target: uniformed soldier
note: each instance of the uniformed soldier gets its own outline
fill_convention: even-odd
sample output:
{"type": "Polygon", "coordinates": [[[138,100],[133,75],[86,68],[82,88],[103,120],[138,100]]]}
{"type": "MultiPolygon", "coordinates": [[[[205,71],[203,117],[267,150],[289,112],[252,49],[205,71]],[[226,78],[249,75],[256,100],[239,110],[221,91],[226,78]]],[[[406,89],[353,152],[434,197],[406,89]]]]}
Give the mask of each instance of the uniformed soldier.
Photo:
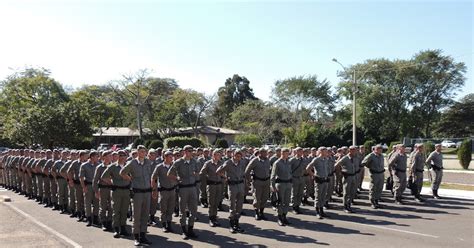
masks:
{"type": "Polygon", "coordinates": [[[243,161],[241,161],[242,157],[242,152],[239,150],[235,150],[232,159],[226,161],[217,169],[216,173],[221,176],[225,176],[228,186],[230,206],[229,210],[230,214],[229,218],[230,224],[230,233],[241,233],[245,231],[240,227],[239,221],[243,207],[243,204],[245,196],[245,166],[243,161]]]}
{"type": "MultiPolygon", "coordinates": [[[[305,171],[304,176],[305,185],[304,188],[303,198],[301,203],[304,205],[310,205],[309,201],[307,200],[311,197],[314,198],[314,179],[313,181],[310,175],[310,174],[305,171]]],[[[303,158],[305,162],[306,165],[310,163],[311,162],[313,158],[311,152],[311,148],[304,148],[303,151],[303,158]]]]}
{"type": "Polygon", "coordinates": [[[58,204],[60,211],[61,209],[61,214],[66,212],[67,210],[68,193],[67,188],[67,182],[65,178],[61,174],[61,168],[63,167],[69,156],[69,151],[66,150],[61,152],[61,159],[56,161],[53,165],[51,172],[56,181],[58,196],[58,204]]]}
{"type": "Polygon", "coordinates": [[[432,178],[432,183],[431,187],[433,196],[436,199],[441,199],[441,198],[438,194],[438,190],[440,186],[442,180],[443,174],[443,156],[441,152],[442,147],[441,144],[436,144],[435,147],[435,151],[432,152],[425,161],[431,171],[430,171],[432,178]]]}
{"type": "Polygon", "coordinates": [[[407,182],[406,169],[407,171],[407,157],[405,154],[405,146],[401,144],[397,146],[397,152],[393,155],[389,161],[388,166],[390,168],[392,168],[394,184],[394,188],[395,196],[394,194],[396,204],[403,205],[402,199],[402,195],[406,188],[407,182]]]}
{"type": "Polygon", "coordinates": [[[421,196],[421,192],[423,184],[423,177],[425,161],[424,158],[423,144],[415,144],[415,150],[411,157],[410,164],[410,175],[413,177],[415,185],[416,185],[417,189],[415,196],[415,200],[419,202],[423,202],[424,200],[421,196]]]}
{"type": "Polygon", "coordinates": [[[121,169],[120,174],[127,181],[131,182],[133,191],[133,226],[132,230],[135,242],[134,243],[136,247],[142,244],[152,244],[146,237],[150,209],[152,188],[150,183],[152,174],[151,167],[151,161],[146,158],[147,150],[143,145],[139,145],[137,148],[138,153],[136,158],[129,161],[124,168],[121,169]]]}
{"type": "Polygon", "coordinates": [[[283,148],[281,156],[273,165],[271,175],[271,190],[278,193],[278,224],[281,226],[289,225],[290,223],[286,217],[288,210],[290,202],[292,184],[292,180],[291,165],[288,158],[290,151],[288,148],[283,148]]]}
{"type": "MultiPolygon", "coordinates": [[[[34,151],[32,150],[27,150],[26,152],[27,156],[25,160],[24,161],[24,167],[25,173],[24,171],[25,185],[26,195],[29,200],[32,199],[33,199],[32,188],[33,178],[32,176],[31,165],[34,161],[34,151]]],[[[0,177],[1,179],[1,174],[0,177]]]]}
{"type": "MultiPolygon", "coordinates": [[[[155,216],[158,206],[158,199],[151,198],[150,210],[149,217],[149,224],[152,225],[156,224],[158,222],[155,220],[155,216]]],[[[148,152],[148,157],[146,157],[150,160],[151,164],[151,171],[153,172],[157,166],[158,165],[160,164],[160,161],[157,160],[157,153],[155,149],[150,149],[148,152]]]]}
{"type": "Polygon", "coordinates": [[[318,147],[318,153],[319,155],[310,162],[305,168],[308,174],[314,179],[315,183],[314,182],[315,188],[315,201],[314,205],[316,210],[316,214],[317,218],[321,219],[328,216],[324,212],[323,207],[326,201],[327,188],[329,181],[328,158],[328,152],[326,147],[318,147]]]}
{"type": "Polygon", "coordinates": [[[117,161],[109,166],[107,168],[101,176],[101,179],[106,182],[110,185],[113,185],[112,190],[113,225],[114,231],[114,238],[119,238],[121,235],[125,237],[130,236],[126,229],[127,214],[130,202],[130,182],[125,180],[120,176],[120,172],[123,167],[124,169],[127,159],[127,154],[122,150],[117,153],[118,157],[117,161]]]}
{"type": "Polygon", "coordinates": [[[255,220],[265,220],[267,219],[264,214],[265,205],[269,198],[270,194],[270,177],[271,167],[269,159],[267,157],[267,150],[262,148],[258,152],[258,156],[252,159],[247,166],[245,171],[246,175],[251,175],[252,179],[253,195],[254,199],[253,204],[255,211],[255,220]]]}
{"type": "MultiPolygon", "coordinates": [[[[343,175],[341,171],[341,169],[338,165],[338,167],[335,167],[336,180],[335,183],[335,191],[338,197],[342,197],[343,195],[343,175]]],[[[338,149],[336,155],[335,154],[336,162],[346,155],[347,154],[346,149],[346,147],[342,147],[338,149]]]]}
{"type": "Polygon", "coordinates": [[[330,207],[329,203],[332,199],[332,197],[335,187],[335,167],[336,159],[334,155],[333,151],[328,149],[328,157],[327,155],[328,163],[328,176],[329,180],[327,190],[325,203],[323,207],[325,209],[329,209],[330,207]]]}
{"type": "Polygon", "coordinates": [[[218,207],[223,197],[222,188],[223,181],[221,176],[216,173],[218,168],[223,164],[221,159],[222,155],[222,150],[217,148],[212,155],[212,159],[205,162],[200,172],[201,178],[206,178],[207,190],[206,188],[208,198],[206,201],[208,204],[209,221],[209,225],[212,227],[220,226],[218,221],[217,216],[218,207]]]}
{"type": "Polygon", "coordinates": [[[383,149],[381,145],[376,145],[373,150],[373,152],[365,156],[361,164],[369,169],[370,180],[369,191],[369,199],[371,203],[372,208],[376,209],[382,207],[379,203],[383,189],[384,181],[384,175],[385,171],[384,166],[384,159],[382,153],[383,149]]]}
{"type": "Polygon", "coordinates": [[[78,212],[76,208],[76,198],[75,185],[73,179],[69,177],[68,172],[69,169],[74,161],[78,160],[79,156],[79,152],[75,150],[74,150],[70,152],[70,157],[64,164],[61,168],[60,171],[61,176],[66,179],[68,188],[68,193],[67,191],[68,199],[68,212],[70,213],[70,217],[73,218],[78,217],[78,212]]]}
{"type": "Polygon", "coordinates": [[[74,183],[76,196],[75,194],[76,202],[76,209],[78,220],[78,221],[82,221],[85,220],[85,214],[84,197],[84,193],[83,188],[81,184],[80,177],[80,171],[81,165],[87,161],[89,157],[89,153],[85,151],[81,151],[80,150],[78,159],[73,162],[68,170],[68,176],[70,180],[74,183]]]}
{"type": "Polygon", "coordinates": [[[178,190],[179,199],[180,221],[183,239],[193,238],[197,238],[197,236],[194,232],[194,222],[197,215],[197,205],[198,203],[197,198],[196,179],[199,174],[197,162],[193,159],[192,155],[193,149],[191,145],[187,145],[183,148],[184,156],[175,161],[168,172],[168,177],[173,180],[178,182],[179,192],[178,190]],[[189,212],[189,216],[186,212],[187,209],[189,212]]]}
{"type": "Polygon", "coordinates": [[[173,163],[173,151],[166,151],[164,154],[164,161],[157,166],[154,170],[151,178],[151,183],[153,190],[152,197],[154,201],[159,201],[161,215],[160,218],[162,223],[162,227],[164,232],[173,232],[172,227],[172,218],[176,203],[175,200],[176,191],[175,190],[177,185],[176,182],[168,178],[167,174],[173,163]]]}
{"type": "MultiPolygon", "coordinates": [[[[200,189],[199,191],[200,193],[199,197],[201,204],[202,207],[207,208],[209,204],[208,202],[207,191],[207,184],[206,179],[208,178],[204,175],[200,175],[200,189]]],[[[208,148],[204,149],[202,155],[197,158],[199,159],[197,159],[199,163],[200,171],[206,162],[210,160],[211,158],[209,155],[210,152],[208,148]]]]}
{"type": "Polygon", "coordinates": [[[54,163],[55,160],[53,158],[53,153],[51,150],[47,150],[46,153],[46,162],[43,164],[41,169],[43,174],[43,193],[45,201],[45,207],[53,207],[51,189],[51,180],[54,180],[51,174],[50,173],[50,169],[54,163]]]}
{"type": "Polygon", "coordinates": [[[303,198],[305,184],[304,175],[306,171],[306,165],[307,167],[306,161],[303,157],[303,150],[300,146],[294,149],[296,156],[292,157],[289,161],[291,165],[292,179],[292,194],[291,199],[293,210],[296,215],[301,213],[300,209],[301,201],[303,198]]]}
{"type": "Polygon", "coordinates": [[[335,166],[340,168],[341,173],[343,177],[343,199],[344,211],[347,213],[352,213],[354,212],[351,207],[352,201],[352,197],[356,194],[354,193],[357,189],[356,178],[355,179],[356,172],[355,163],[357,162],[356,159],[357,146],[350,146],[348,154],[344,156],[336,162],[335,166]]]}
{"type": "Polygon", "coordinates": [[[92,226],[92,224],[99,225],[98,212],[99,214],[99,204],[98,200],[95,196],[93,187],[92,186],[93,181],[96,168],[99,163],[99,154],[95,151],[91,151],[89,154],[89,160],[80,166],[79,178],[84,194],[85,214],[87,221],[87,226],[92,226]]]}
{"type": "Polygon", "coordinates": [[[99,217],[103,232],[104,231],[110,231],[112,228],[112,201],[111,196],[112,184],[109,184],[108,182],[101,179],[104,172],[110,166],[112,158],[112,152],[108,150],[102,152],[102,163],[95,168],[94,177],[92,181],[92,187],[94,191],[96,197],[99,201],[99,206],[100,208],[99,213],[99,217]]]}
{"type": "Polygon", "coordinates": [[[46,159],[46,153],[45,151],[41,151],[40,156],[35,165],[35,169],[34,169],[37,174],[37,185],[39,202],[40,204],[44,204],[47,202],[46,201],[43,188],[44,183],[43,182],[45,177],[42,169],[47,160],[46,159]]]}
{"type": "MultiPolygon", "coordinates": [[[[365,168],[362,166],[360,166],[359,169],[360,170],[358,176],[358,191],[363,191],[362,185],[364,180],[365,174],[365,168]]],[[[366,155],[365,146],[361,145],[359,146],[359,150],[357,154],[358,155],[358,159],[360,162],[364,159],[365,155],[366,155]]]]}

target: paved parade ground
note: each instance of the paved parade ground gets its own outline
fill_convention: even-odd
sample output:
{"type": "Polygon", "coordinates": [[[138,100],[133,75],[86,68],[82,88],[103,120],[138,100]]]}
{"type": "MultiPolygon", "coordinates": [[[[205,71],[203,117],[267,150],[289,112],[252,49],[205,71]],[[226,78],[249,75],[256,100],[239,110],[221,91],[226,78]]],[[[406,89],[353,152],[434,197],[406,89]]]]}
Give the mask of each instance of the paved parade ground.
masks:
{"type": "MultiPolygon", "coordinates": [[[[470,191],[465,196],[457,190],[458,196],[446,196],[440,200],[429,198],[425,204],[413,201],[411,196],[407,196],[407,204],[402,206],[396,205],[389,198],[390,192],[384,191],[385,200],[383,209],[374,210],[370,208],[367,198],[367,192],[365,190],[355,206],[356,214],[344,214],[339,197],[333,205],[334,209],[327,211],[330,215],[329,219],[317,220],[312,207],[304,206],[302,215],[288,214],[291,226],[283,227],[277,226],[275,212],[267,207],[266,214],[270,217],[268,221],[255,221],[250,204],[244,204],[246,215],[241,218],[241,225],[246,231],[242,234],[230,234],[228,230],[227,212],[219,212],[222,227],[212,228],[207,224],[207,209],[199,208],[199,221],[195,227],[199,236],[198,240],[182,240],[178,225],[172,226],[177,233],[164,234],[159,227],[150,227],[148,237],[153,243],[152,247],[313,247],[318,246],[351,247],[473,247],[474,225],[474,200],[470,191]]],[[[95,227],[87,227],[85,222],[80,223],[66,215],[62,215],[12,192],[0,188],[0,198],[8,196],[12,202],[0,202],[0,243],[2,247],[133,247],[133,239],[114,239],[111,234],[95,227]]],[[[441,189],[439,195],[444,196],[441,189]]]]}

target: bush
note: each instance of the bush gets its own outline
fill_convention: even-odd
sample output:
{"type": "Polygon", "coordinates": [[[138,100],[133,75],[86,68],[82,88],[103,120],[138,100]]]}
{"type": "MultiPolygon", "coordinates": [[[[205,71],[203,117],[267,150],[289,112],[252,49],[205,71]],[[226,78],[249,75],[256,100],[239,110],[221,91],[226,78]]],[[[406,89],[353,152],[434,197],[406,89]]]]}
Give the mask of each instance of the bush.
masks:
{"type": "Polygon", "coordinates": [[[154,140],[150,140],[149,145],[148,143],[147,148],[151,149],[151,148],[155,149],[164,147],[163,146],[163,142],[160,140],[156,139],[154,140]]]}
{"type": "Polygon", "coordinates": [[[433,142],[429,141],[424,143],[423,142],[424,151],[425,149],[425,154],[429,155],[429,154],[435,150],[435,147],[433,142]]]}
{"type": "Polygon", "coordinates": [[[241,145],[246,145],[254,147],[261,147],[262,145],[262,140],[257,135],[253,134],[241,134],[243,135],[238,135],[236,138],[236,143],[240,144],[241,145]]]}
{"type": "Polygon", "coordinates": [[[149,149],[150,148],[149,144],[150,146],[151,140],[148,139],[144,141],[143,145],[147,148],[149,149]]]}
{"type": "Polygon", "coordinates": [[[181,148],[185,146],[186,145],[190,145],[194,147],[194,148],[199,147],[203,147],[204,144],[203,143],[200,139],[181,136],[175,136],[177,137],[172,137],[165,139],[163,143],[165,148],[181,147],[181,148]]]}
{"type": "Polygon", "coordinates": [[[367,140],[364,144],[365,149],[365,153],[368,154],[372,152],[372,147],[376,145],[376,144],[375,140],[367,140]]]}
{"type": "Polygon", "coordinates": [[[471,160],[472,148],[472,141],[471,139],[467,139],[463,141],[458,151],[457,155],[460,163],[463,169],[468,169],[471,160]]]}
{"type": "Polygon", "coordinates": [[[393,146],[402,143],[399,141],[393,141],[391,142],[390,142],[387,152],[387,154],[391,153],[392,151],[393,146]]]}
{"type": "Polygon", "coordinates": [[[138,139],[135,139],[133,143],[132,148],[136,149],[138,145],[142,145],[144,144],[144,140],[140,138],[136,138],[138,139]]]}
{"type": "Polygon", "coordinates": [[[227,140],[220,138],[221,139],[217,139],[215,143],[215,146],[218,148],[228,148],[229,146],[227,140]]]}

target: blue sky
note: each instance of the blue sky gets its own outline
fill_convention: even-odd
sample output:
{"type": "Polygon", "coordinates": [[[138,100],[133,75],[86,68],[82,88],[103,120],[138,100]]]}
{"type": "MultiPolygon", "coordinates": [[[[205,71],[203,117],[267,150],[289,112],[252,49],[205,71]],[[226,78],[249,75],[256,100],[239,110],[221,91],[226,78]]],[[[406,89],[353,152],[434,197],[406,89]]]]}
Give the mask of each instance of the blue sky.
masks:
{"type": "Polygon", "coordinates": [[[236,73],[249,79],[257,97],[269,100],[273,84],[276,80],[303,74],[315,74],[322,79],[326,78],[335,85],[339,80],[335,73],[342,68],[330,60],[335,57],[344,64],[349,65],[373,58],[408,59],[421,50],[440,49],[468,66],[466,86],[459,92],[460,96],[474,92],[473,73],[473,5],[471,1],[255,1],[28,1],[15,1],[1,1],[0,6],[0,27],[3,32],[0,41],[0,80],[12,73],[11,69],[27,66],[41,66],[52,70],[52,75],[63,84],[76,87],[86,84],[102,84],[120,78],[121,74],[133,72],[141,68],[152,68],[154,76],[175,78],[181,86],[211,94],[224,84],[225,79],[236,73]]]}

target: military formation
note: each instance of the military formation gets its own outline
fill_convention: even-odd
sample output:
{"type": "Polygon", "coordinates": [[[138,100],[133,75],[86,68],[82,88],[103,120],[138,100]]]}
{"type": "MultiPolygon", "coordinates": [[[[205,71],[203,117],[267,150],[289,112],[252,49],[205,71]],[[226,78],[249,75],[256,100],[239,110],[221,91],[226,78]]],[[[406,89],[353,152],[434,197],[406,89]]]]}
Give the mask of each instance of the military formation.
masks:
{"type": "Polygon", "coordinates": [[[194,230],[194,224],[197,219],[198,206],[207,208],[210,227],[220,226],[219,212],[224,210],[224,198],[228,203],[228,223],[230,233],[242,233],[246,231],[240,226],[240,218],[243,214],[243,205],[252,194],[256,221],[267,220],[265,210],[270,202],[278,217],[278,226],[292,225],[287,217],[288,213],[301,214],[300,206],[310,204],[309,199],[313,198],[316,219],[329,217],[327,210],[332,208],[336,197],[341,197],[344,211],[349,214],[355,212],[353,206],[360,195],[367,167],[370,183],[368,196],[373,209],[384,207],[380,204],[384,186],[387,181],[393,182],[392,194],[396,204],[405,204],[403,193],[409,183],[415,200],[419,202],[426,200],[420,195],[425,167],[429,168],[433,197],[439,199],[438,192],[443,173],[441,145],[437,144],[434,151],[426,156],[422,144],[416,144],[412,153],[407,155],[404,145],[393,146],[393,150],[385,159],[380,145],[372,147],[372,151],[367,154],[363,146],[280,149],[271,150],[251,148],[231,149],[205,149],[186,146],[181,149],[164,150],[160,148],[147,150],[143,145],[131,151],[39,150],[22,149],[5,151],[0,157],[0,185],[41,204],[77,220],[113,233],[114,238],[133,236],[135,246],[152,244],[146,236],[148,226],[161,224],[163,231],[167,233],[175,232],[172,227],[173,217],[177,218],[183,239],[195,239],[199,237],[194,230]],[[128,231],[127,218],[132,218],[131,235],[128,231]],[[389,173],[386,179],[386,165],[389,173]],[[159,209],[160,215],[155,217],[159,209]]]}

